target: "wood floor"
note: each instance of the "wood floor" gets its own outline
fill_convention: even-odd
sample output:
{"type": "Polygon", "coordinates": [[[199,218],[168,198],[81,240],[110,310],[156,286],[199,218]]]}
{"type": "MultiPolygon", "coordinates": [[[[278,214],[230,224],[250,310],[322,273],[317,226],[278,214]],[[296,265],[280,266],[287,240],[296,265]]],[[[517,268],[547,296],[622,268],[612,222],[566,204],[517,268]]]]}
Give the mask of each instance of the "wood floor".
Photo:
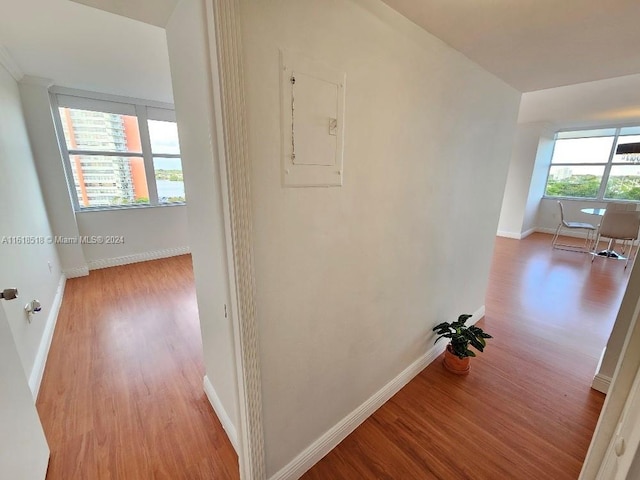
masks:
{"type": "Polygon", "coordinates": [[[591,264],[589,255],[550,249],[550,235],[535,234],[522,241],[497,238],[486,304],[486,317],[477,324],[495,336],[484,353],[472,361],[472,371],[468,377],[458,377],[444,371],[439,360],[430,365],[305,475],[306,480],[400,479],[483,480],[558,479],[577,479],[605,396],[589,388],[598,360],[613,325],[628,279],[623,262],[598,258],[591,264]]]}
{"type": "MultiPolygon", "coordinates": [[[[550,249],[550,235],[536,234],[522,241],[497,238],[484,319],[479,325],[495,336],[483,355],[473,360],[469,377],[455,377],[444,371],[436,360],[303,477],[310,480],[407,479],[478,480],[577,479],[604,396],[588,388],[612,325],[628,278],[621,262],[599,259],[592,265],[587,255],[550,249]]],[[[190,256],[184,256],[91,272],[91,276],[68,281],[37,404],[52,452],[47,480],[98,479],[238,479],[237,457],[202,390],[203,365],[190,256]]]]}
{"type": "Polygon", "coordinates": [[[93,271],[86,277],[68,280],[38,399],[37,406],[51,450],[47,480],[147,479],[239,479],[236,454],[206,398],[202,386],[204,371],[192,269],[190,255],[126,266],[93,271]]]}

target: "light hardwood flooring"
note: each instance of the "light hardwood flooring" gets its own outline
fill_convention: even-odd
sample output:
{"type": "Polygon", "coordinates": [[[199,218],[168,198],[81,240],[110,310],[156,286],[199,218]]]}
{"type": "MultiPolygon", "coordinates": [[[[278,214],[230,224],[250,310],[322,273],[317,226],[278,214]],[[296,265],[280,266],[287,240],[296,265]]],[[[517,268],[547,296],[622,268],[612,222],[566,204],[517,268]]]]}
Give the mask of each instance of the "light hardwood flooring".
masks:
{"type": "Polygon", "coordinates": [[[37,404],[51,452],[47,480],[149,479],[239,479],[236,454],[205,396],[202,386],[204,370],[191,260],[190,255],[94,271],[87,277],[68,280],[37,404]]]}
{"type": "Polygon", "coordinates": [[[430,365],[305,475],[306,480],[374,479],[509,480],[539,479],[568,480],[577,478],[605,396],[589,388],[598,360],[613,325],[629,276],[622,261],[596,259],[592,265],[590,255],[550,249],[550,235],[535,234],[522,241],[497,238],[486,302],[486,316],[478,324],[494,336],[484,353],[473,360],[470,376],[458,377],[444,371],[439,360],[430,365]]]}
{"type": "MultiPolygon", "coordinates": [[[[455,378],[443,370],[438,360],[429,366],[304,476],[308,479],[330,480],[383,479],[476,479],[576,479],[605,396],[589,388],[600,354],[611,329],[629,276],[622,262],[599,259],[592,265],[588,255],[550,249],[550,235],[536,234],[522,241],[497,238],[486,305],[486,318],[479,324],[494,336],[484,354],[473,360],[471,375],[455,378]]],[[[91,272],[89,278],[69,279],[37,404],[52,453],[47,480],[94,479],[238,479],[237,457],[202,391],[203,364],[190,256],[184,256],[91,272]]]]}

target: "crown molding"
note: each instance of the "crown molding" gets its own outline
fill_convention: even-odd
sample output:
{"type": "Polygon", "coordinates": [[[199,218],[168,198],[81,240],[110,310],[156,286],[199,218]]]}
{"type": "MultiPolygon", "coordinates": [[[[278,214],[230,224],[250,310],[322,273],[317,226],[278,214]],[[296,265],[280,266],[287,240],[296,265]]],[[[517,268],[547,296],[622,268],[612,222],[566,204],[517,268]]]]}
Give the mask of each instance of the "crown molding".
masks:
{"type": "Polygon", "coordinates": [[[24,75],[24,73],[18,65],[10,54],[6,47],[0,44],[0,63],[9,73],[15,80],[17,82],[21,81],[24,75]]]}
{"type": "Polygon", "coordinates": [[[22,79],[19,82],[24,85],[28,85],[39,86],[47,88],[47,89],[53,86],[54,84],[53,80],[43,77],[28,75],[23,75],[22,79]]]}

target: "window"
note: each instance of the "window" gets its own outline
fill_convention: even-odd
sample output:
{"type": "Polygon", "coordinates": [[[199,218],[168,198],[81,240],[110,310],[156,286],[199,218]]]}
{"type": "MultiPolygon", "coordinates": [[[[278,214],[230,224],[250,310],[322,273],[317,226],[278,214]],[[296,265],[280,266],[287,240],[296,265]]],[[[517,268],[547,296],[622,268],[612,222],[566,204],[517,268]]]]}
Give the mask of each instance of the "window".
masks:
{"type": "Polygon", "coordinates": [[[155,177],[159,202],[162,203],[185,202],[185,195],[181,162],[178,138],[177,126],[175,122],[148,120],[148,124],[155,177]]]}
{"type": "Polygon", "coordinates": [[[640,127],[625,127],[571,132],[561,132],[557,134],[546,186],[545,195],[552,197],[567,197],[603,200],[619,200],[640,201],[640,127]]]}
{"type": "Polygon", "coordinates": [[[173,110],[143,103],[129,103],[57,93],[51,97],[57,114],[56,124],[71,192],[76,210],[131,207],[142,205],[163,205],[185,203],[185,194],[177,128],[173,110]]]}

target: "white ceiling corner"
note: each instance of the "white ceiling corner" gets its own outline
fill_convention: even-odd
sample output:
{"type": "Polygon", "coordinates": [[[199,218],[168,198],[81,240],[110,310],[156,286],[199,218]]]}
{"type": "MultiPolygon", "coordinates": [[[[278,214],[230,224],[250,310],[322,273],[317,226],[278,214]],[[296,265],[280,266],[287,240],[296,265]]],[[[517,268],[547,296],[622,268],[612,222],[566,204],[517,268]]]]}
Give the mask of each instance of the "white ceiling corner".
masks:
{"type": "Polygon", "coordinates": [[[145,0],[71,0],[71,1],[105,11],[126,17],[163,28],[165,27],[179,0],[155,0],[151,1],[145,0]]]}
{"type": "Polygon", "coordinates": [[[23,71],[21,69],[4,45],[0,44],[0,63],[9,73],[15,80],[17,82],[21,81],[24,75],[23,71]]]}
{"type": "MultiPolygon", "coordinates": [[[[68,0],[0,0],[0,23],[1,41],[9,55],[24,74],[52,79],[56,85],[94,92],[172,103],[173,99],[166,34],[163,28],[68,0]]],[[[156,11],[158,22],[171,13],[175,0],[145,0],[149,11],[156,11]]],[[[110,0],[115,4],[140,4],[141,0],[110,0]]]]}
{"type": "Polygon", "coordinates": [[[40,86],[48,89],[54,85],[54,81],[48,78],[30,75],[24,75],[19,83],[26,85],[40,86]]]}
{"type": "Polygon", "coordinates": [[[552,122],[557,129],[586,128],[594,126],[636,124],[640,124],[640,74],[626,76],[530,92],[523,94],[520,107],[518,123],[542,122],[552,122]]]}
{"type": "Polygon", "coordinates": [[[636,0],[529,0],[454,1],[449,0],[382,0],[391,7],[521,92],[527,92],[640,73],[640,29],[637,24],[640,17],[640,2],[636,0]]]}

